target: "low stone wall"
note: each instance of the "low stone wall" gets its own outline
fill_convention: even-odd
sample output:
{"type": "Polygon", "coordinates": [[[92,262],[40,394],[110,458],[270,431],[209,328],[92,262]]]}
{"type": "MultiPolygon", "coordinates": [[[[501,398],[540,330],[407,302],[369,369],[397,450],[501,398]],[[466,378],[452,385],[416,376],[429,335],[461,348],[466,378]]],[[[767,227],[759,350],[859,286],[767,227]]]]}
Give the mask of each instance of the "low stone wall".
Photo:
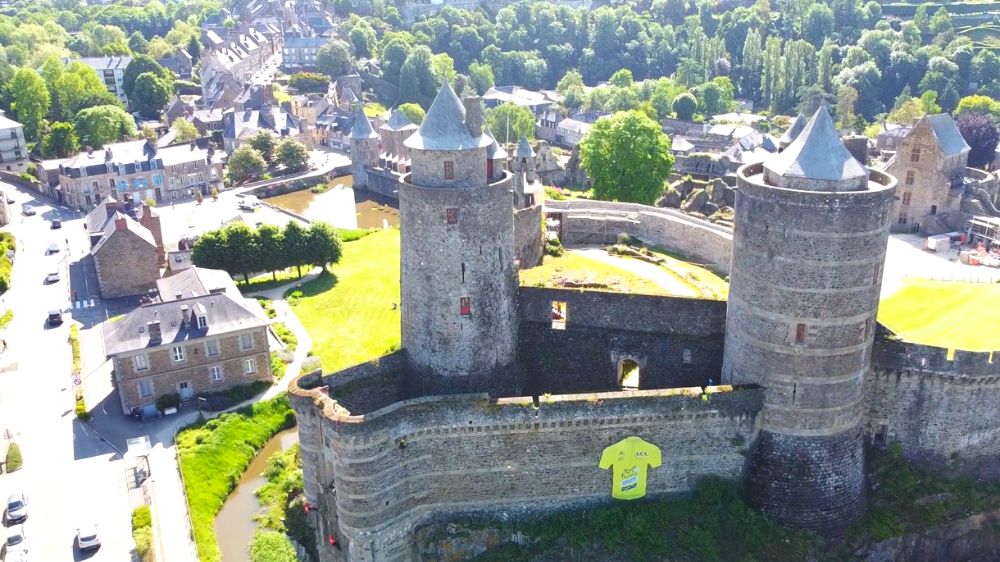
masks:
{"type": "Polygon", "coordinates": [[[367,185],[363,188],[380,195],[398,200],[399,198],[399,190],[400,176],[386,170],[367,167],[367,185]]]}
{"type": "Polygon", "coordinates": [[[619,234],[623,232],[647,242],[684,255],[724,274],[728,274],[732,256],[732,229],[687,215],[675,209],[653,207],[639,204],[581,200],[565,200],[561,201],[546,201],[545,207],[546,215],[560,219],[560,238],[565,245],[611,244],[615,242],[619,234]]]}

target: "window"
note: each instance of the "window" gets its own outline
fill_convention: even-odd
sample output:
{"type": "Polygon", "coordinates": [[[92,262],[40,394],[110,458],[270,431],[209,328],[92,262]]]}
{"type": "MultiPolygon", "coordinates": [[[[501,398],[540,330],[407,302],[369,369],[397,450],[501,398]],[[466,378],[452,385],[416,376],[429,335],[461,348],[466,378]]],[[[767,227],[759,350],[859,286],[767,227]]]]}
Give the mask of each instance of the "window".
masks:
{"type": "Polygon", "coordinates": [[[898,224],[907,224],[908,220],[908,215],[904,212],[900,213],[900,214],[898,218],[898,224]]]}
{"type": "Polygon", "coordinates": [[[915,172],[909,169],[906,173],[905,184],[908,185],[913,185],[915,182],[915,172]]]}
{"type": "Polygon", "coordinates": [[[207,316],[205,315],[198,315],[197,317],[197,321],[198,329],[207,329],[208,325],[207,324],[207,316]]]}
{"type": "Polygon", "coordinates": [[[460,297],[460,316],[471,316],[471,297],[460,297]]]}
{"type": "Polygon", "coordinates": [[[916,147],[912,149],[910,161],[913,162],[919,162],[920,160],[920,154],[921,150],[920,147],[916,147]]]}
{"type": "Polygon", "coordinates": [[[244,372],[247,376],[256,372],[256,361],[254,358],[244,359],[244,372]]]}
{"type": "Polygon", "coordinates": [[[930,209],[930,215],[936,215],[937,210],[937,206],[936,205],[932,205],[930,209]]]}
{"type": "Polygon", "coordinates": [[[206,342],[206,356],[218,356],[220,353],[219,340],[210,340],[206,342]]]}
{"type": "Polygon", "coordinates": [[[213,382],[217,382],[223,380],[223,374],[222,367],[217,365],[218,366],[211,366],[209,370],[210,376],[210,380],[213,382]]]}
{"type": "Polygon", "coordinates": [[[240,339],[240,348],[243,350],[247,350],[253,348],[253,334],[245,333],[246,334],[241,334],[240,339]]]}
{"type": "Polygon", "coordinates": [[[683,364],[692,364],[692,353],[690,349],[683,349],[682,354],[682,360],[683,364]]]}
{"type": "Polygon", "coordinates": [[[154,393],[154,388],[152,380],[144,380],[138,382],[138,388],[139,394],[141,398],[146,398],[151,397],[154,393]]]}
{"type": "Polygon", "coordinates": [[[457,224],[458,220],[458,208],[446,208],[446,218],[447,224],[452,225],[457,224]]]}
{"type": "Polygon", "coordinates": [[[185,352],[183,346],[174,346],[171,351],[172,359],[175,363],[177,362],[181,362],[185,360],[185,352]]]}
{"type": "Polygon", "coordinates": [[[153,176],[152,181],[153,179],[153,184],[154,186],[158,186],[162,184],[162,176],[158,174],[153,176]]]}
{"type": "Polygon", "coordinates": [[[551,320],[551,329],[558,330],[566,330],[567,312],[567,303],[563,301],[551,301],[551,310],[550,314],[551,320]]]}
{"type": "Polygon", "coordinates": [[[454,180],[454,170],[453,161],[444,161],[444,179],[449,180],[454,180]]]}
{"type": "Polygon", "coordinates": [[[796,325],[795,338],[795,343],[800,344],[804,343],[806,335],[806,325],[803,323],[799,323],[796,325]]]}
{"type": "Polygon", "coordinates": [[[139,371],[144,370],[149,368],[148,359],[147,355],[141,354],[133,357],[134,370],[139,371]]]}
{"type": "Polygon", "coordinates": [[[911,192],[904,192],[902,196],[902,199],[901,204],[904,205],[909,205],[911,201],[911,192]]]}

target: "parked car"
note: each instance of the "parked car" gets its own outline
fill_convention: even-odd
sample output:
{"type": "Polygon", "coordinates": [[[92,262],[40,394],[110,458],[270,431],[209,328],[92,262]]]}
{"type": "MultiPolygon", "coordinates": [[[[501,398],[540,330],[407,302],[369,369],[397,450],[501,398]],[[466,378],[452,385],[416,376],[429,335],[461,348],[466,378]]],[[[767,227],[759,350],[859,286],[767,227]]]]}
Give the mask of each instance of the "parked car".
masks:
{"type": "Polygon", "coordinates": [[[97,525],[93,523],[89,523],[80,526],[77,531],[77,535],[76,540],[79,550],[84,551],[100,549],[101,541],[98,534],[97,525]]]}
{"type": "Polygon", "coordinates": [[[238,205],[240,209],[245,210],[252,211],[261,206],[261,201],[255,196],[246,196],[242,198],[238,205]]]}
{"type": "Polygon", "coordinates": [[[51,221],[51,229],[59,229],[62,227],[62,223],[60,218],[56,218],[51,221]]]}
{"type": "Polygon", "coordinates": [[[24,522],[27,518],[28,514],[28,500],[27,496],[19,492],[10,495],[7,500],[6,513],[6,520],[8,524],[15,524],[24,522]]]}
{"type": "Polygon", "coordinates": [[[61,310],[57,309],[53,309],[48,311],[47,318],[47,324],[50,326],[58,326],[63,323],[63,319],[61,310]]]}
{"type": "Polygon", "coordinates": [[[6,199],[7,204],[14,204],[15,202],[14,198],[7,194],[6,199]]]}
{"type": "Polygon", "coordinates": [[[59,282],[60,276],[58,269],[53,269],[46,275],[45,280],[46,284],[59,282]]]}
{"type": "Polygon", "coordinates": [[[36,214],[36,212],[32,206],[28,204],[24,204],[22,208],[22,213],[26,216],[32,216],[36,214]]]}
{"type": "Polygon", "coordinates": [[[60,249],[59,245],[56,243],[52,243],[47,247],[46,251],[46,255],[55,254],[55,253],[59,253],[60,249]]]}
{"type": "Polygon", "coordinates": [[[11,557],[14,552],[21,551],[27,551],[26,537],[23,524],[8,527],[6,541],[3,547],[5,560],[11,557]]]}

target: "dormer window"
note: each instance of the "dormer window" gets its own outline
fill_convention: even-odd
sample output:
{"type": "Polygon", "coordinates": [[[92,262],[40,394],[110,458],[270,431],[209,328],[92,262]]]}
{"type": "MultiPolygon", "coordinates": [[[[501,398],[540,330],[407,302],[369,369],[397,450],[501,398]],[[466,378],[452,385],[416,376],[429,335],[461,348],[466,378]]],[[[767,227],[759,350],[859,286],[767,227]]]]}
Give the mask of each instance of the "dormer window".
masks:
{"type": "Polygon", "coordinates": [[[208,326],[207,321],[207,316],[205,315],[198,315],[197,317],[197,321],[198,329],[203,330],[203,329],[207,329],[208,326]]]}

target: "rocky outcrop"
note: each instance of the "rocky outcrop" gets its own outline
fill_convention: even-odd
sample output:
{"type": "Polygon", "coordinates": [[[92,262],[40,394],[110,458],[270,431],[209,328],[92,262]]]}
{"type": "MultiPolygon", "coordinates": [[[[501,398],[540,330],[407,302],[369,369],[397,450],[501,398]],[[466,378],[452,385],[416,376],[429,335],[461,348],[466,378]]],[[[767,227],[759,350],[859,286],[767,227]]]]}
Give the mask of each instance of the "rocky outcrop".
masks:
{"type": "Polygon", "coordinates": [[[706,190],[702,189],[696,189],[691,192],[681,205],[681,210],[688,213],[701,212],[702,207],[709,201],[709,196],[706,190]]]}

